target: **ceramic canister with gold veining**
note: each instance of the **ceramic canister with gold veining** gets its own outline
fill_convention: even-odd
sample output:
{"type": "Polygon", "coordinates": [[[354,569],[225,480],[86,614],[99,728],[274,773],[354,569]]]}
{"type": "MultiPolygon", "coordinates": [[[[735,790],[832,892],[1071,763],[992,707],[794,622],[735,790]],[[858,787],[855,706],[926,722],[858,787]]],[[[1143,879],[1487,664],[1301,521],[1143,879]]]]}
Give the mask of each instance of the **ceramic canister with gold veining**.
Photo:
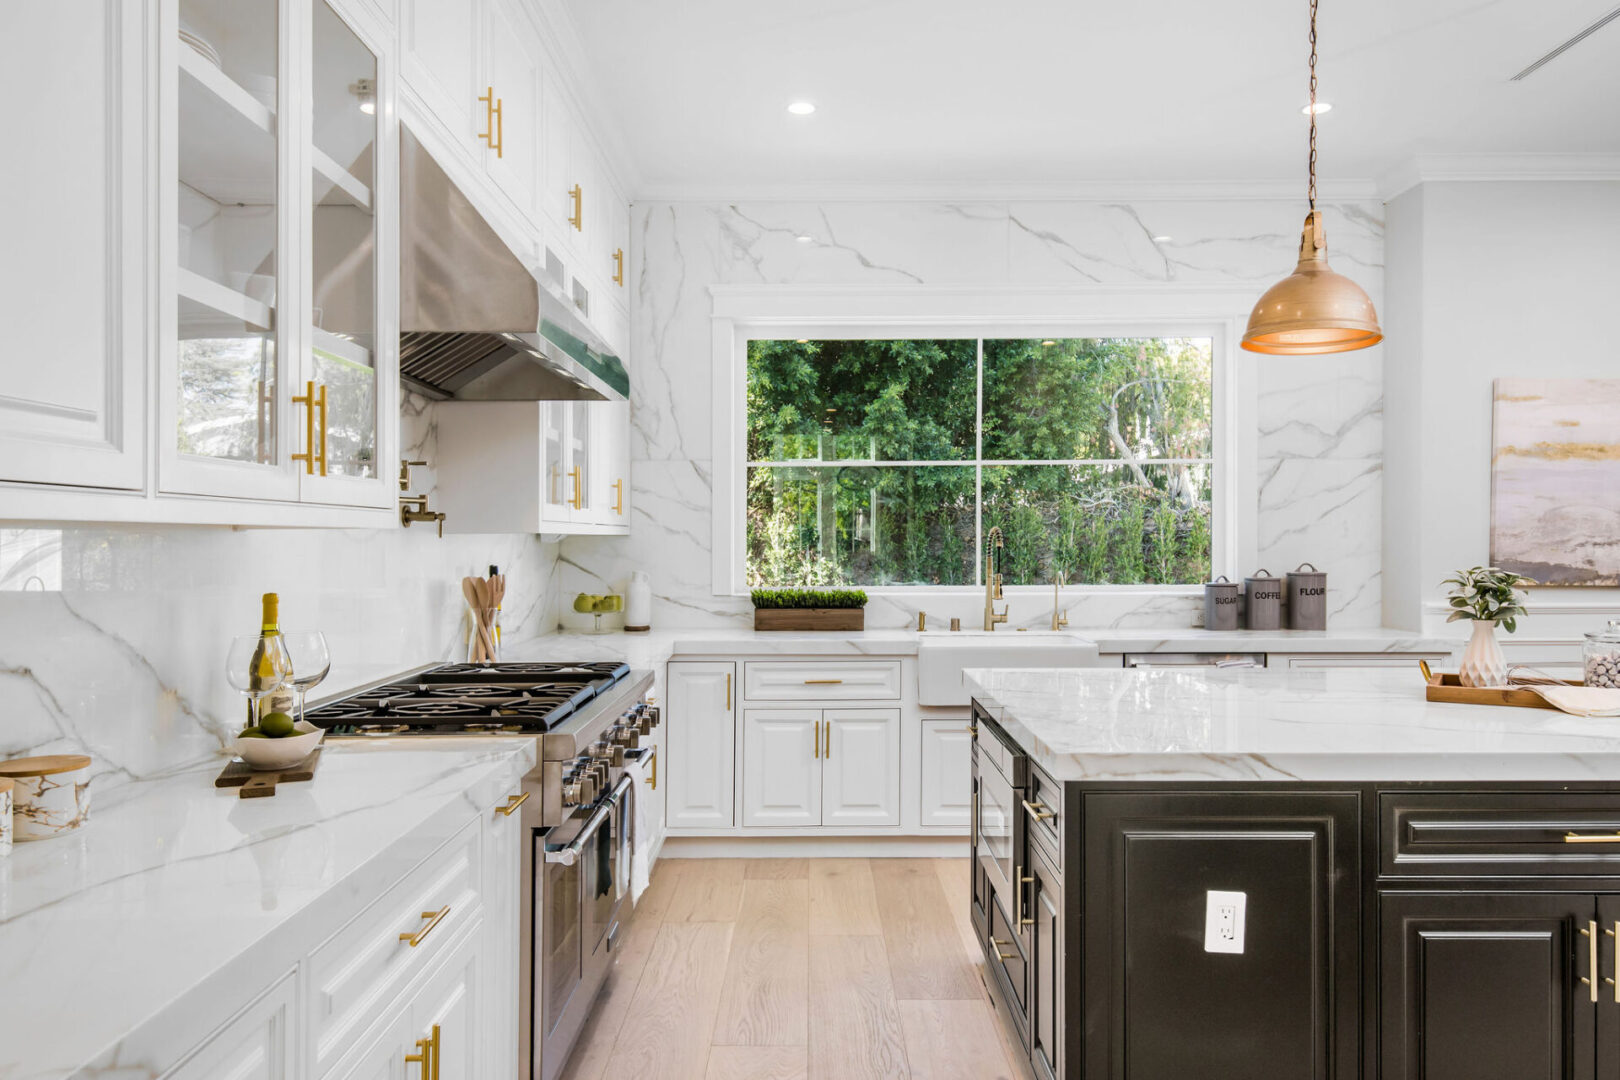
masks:
{"type": "Polygon", "coordinates": [[[14,783],[10,778],[0,777],[0,858],[8,855],[12,846],[12,794],[14,783]]]}
{"type": "Polygon", "coordinates": [[[68,754],[14,759],[0,762],[0,777],[13,780],[12,813],[14,839],[19,842],[44,839],[76,829],[87,820],[90,806],[90,757],[83,755],[68,754]]]}

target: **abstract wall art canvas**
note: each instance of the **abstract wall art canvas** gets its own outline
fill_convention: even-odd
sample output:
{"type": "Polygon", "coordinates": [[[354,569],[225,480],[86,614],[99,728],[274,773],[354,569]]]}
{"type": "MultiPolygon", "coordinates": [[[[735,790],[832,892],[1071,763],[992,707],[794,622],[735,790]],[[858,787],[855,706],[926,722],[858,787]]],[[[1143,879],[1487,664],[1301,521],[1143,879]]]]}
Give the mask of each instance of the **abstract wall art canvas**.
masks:
{"type": "Polygon", "coordinates": [[[1506,378],[1495,381],[1491,558],[1494,565],[1526,575],[1544,585],[1620,586],[1620,379],[1546,379],[1506,378]]]}

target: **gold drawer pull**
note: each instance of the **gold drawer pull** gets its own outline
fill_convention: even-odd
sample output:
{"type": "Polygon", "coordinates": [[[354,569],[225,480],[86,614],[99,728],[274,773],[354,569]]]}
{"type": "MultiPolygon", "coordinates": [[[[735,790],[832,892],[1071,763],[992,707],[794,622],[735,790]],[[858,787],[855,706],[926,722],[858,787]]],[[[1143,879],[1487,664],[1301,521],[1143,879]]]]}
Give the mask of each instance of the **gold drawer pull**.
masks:
{"type": "Polygon", "coordinates": [[[622,478],[615,481],[613,485],[616,493],[615,498],[614,510],[617,515],[622,516],[624,512],[623,507],[624,481],[622,478]]]}
{"type": "Polygon", "coordinates": [[[1564,843],[1587,843],[1620,844],[1620,832],[1605,834],[1580,834],[1571,832],[1564,835],[1564,843]]]}
{"type": "Polygon", "coordinates": [[[406,1055],[404,1061],[409,1064],[413,1063],[421,1065],[421,1080],[438,1080],[440,1051],[439,1045],[441,1026],[436,1024],[432,1028],[430,1038],[416,1040],[415,1044],[419,1052],[413,1055],[406,1055]]]}
{"type": "Polygon", "coordinates": [[[1022,800],[1022,804],[1027,813],[1038,821],[1054,819],[1057,815],[1040,803],[1033,803],[1027,800],[1022,800]]]}
{"type": "Polygon", "coordinates": [[[582,470],[578,465],[569,470],[569,475],[572,480],[572,496],[569,503],[576,510],[583,509],[582,470]]]}
{"type": "Polygon", "coordinates": [[[621,247],[615,251],[613,256],[615,267],[615,271],[612,280],[618,285],[622,287],[625,283],[624,268],[624,253],[621,247]]]}
{"type": "Polygon", "coordinates": [[[807,679],[803,681],[804,685],[833,685],[842,684],[843,679],[807,679]]]}
{"type": "Polygon", "coordinates": [[[578,231],[582,231],[583,214],[582,209],[582,185],[576,184],[568,192],[573,204],[573,211],[568,220],[570,224],[578,231]]]}
{"type": "Polygon", "coordinates": [[[496,808],[498,813],[509,817],[521,807],[530,797],[530,793],[525,791],[513,796],[509,796],[506,804],[496,808]]]}
{"type": "Polygon", "coordinates": [[[1589,987],[1590,1001],[1595,1004],[1599,1001],[1598,947],[1597,920],[1589,920],[1587,928],[1581,928],[1580,934],[1588,939],[1589,966],[1587,975],[1580,978],[1580,982],[1589,987]]]}
{"type": "Polygon", "coordinates": [[[414,933],[408,932],[403,932],[398,935],[399,940],[407,942],[412,948],[416,947],[435,929],[451,910],[448,904],[436,912],[429,911],[421,913],[421,918],[428,921],[421,929],[414,933]]]}
{"type": "Polygon", "coordinates": [[[991,942],[998,959],[1004,963],[1016,959],[1020,959],[1019,954],[1015,951],[1011,953],[1001,953],[1001,946],[1010,946],[1014,943],[1010,941],[1002,941],[992,937],[991,942]]]}

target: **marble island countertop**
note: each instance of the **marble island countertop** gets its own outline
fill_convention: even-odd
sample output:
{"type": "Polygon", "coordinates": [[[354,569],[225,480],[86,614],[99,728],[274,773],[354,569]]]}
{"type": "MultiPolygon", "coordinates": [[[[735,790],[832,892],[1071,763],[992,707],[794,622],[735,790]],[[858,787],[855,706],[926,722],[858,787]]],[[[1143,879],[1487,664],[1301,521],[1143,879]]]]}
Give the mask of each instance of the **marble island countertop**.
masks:
{"type": "Polygon", "coordinates": [[[206,1035],[214,998],[229,1000],[291,968],[312,937],[331,932],[451,834],[534,763],[534,740],[486,738],[418,745],[329,742],[313,781],[281,785],[275,797],[245,800],[212,785],[223,758],[164,778],[116,787],[77,833],[16,846],[0,870],[0,1078],[154,1077],[162,1068],[142,1061],[143,1046],[190,1046],[206,1035]]]}
{"type": "Polygon", "coordinates": [[[1188,668],[1144,670],[1098,669],[1009,670],[972,669],[965,673],[969,689],[1031,758],[1057,780],[1171,782],[1194,781],[1312,781],[1355,782],[1444,780],[1559,781],[1620,779],[1620,720],[1581,718],[1550,710],[1426,702],[1422,680],[1413,672],[1386,669],[1238,670],[1188,668]]]}

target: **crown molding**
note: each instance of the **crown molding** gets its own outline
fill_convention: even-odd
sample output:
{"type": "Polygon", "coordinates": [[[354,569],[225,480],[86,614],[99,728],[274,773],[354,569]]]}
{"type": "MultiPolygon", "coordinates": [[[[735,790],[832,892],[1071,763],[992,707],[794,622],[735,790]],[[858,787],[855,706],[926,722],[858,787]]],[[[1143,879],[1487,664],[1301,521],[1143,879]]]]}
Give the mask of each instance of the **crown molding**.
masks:
{"type": "MultiPolygon", "coordinates": [[[[960,204],[1026,202],[1111,202],[1115,203],[1225,201],[1294,201],[1304,205],[1304,184],[1298,178],[1215,181],[1112,180],[1108,181],[946,183],[915,182],[805,182],[726,185],[648,183],[636,189],[635,202],[726,204],[768,202],[828,203],[835,202],[931,202],[960,204]]],[[[1371,179],[1348,179],[1319,184],[1319,203],[1377,201],[1380,187],[1371,179]]]]}
{"type": "Polygon", "coordinates": [[[1560,182],[1620,180],[1620,154],[1606,153],[1468,154],[1419,155],[1391,169],[1379,178],[1378,190],[1386,202],[1422,183],[1435,182],[1506,182],[1519,181],[1560,182]]]}

